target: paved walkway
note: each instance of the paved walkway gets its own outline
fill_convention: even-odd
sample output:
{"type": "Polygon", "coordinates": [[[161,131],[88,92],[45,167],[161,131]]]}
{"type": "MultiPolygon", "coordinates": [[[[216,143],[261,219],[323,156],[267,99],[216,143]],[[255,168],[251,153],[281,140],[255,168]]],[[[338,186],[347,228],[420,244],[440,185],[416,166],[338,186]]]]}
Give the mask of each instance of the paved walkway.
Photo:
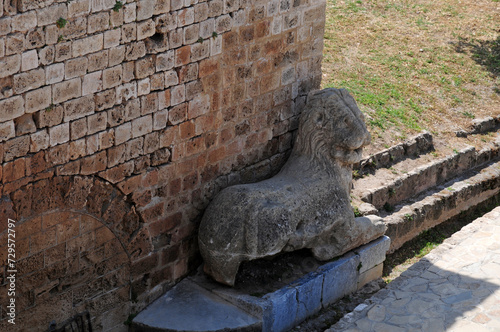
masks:
{"type": "Polygon", "coordinates": [[[500,206],[489,213],[471,223],[455,234],[392,282],[385,288],[359,306],[325,332],[359,332],[370,331],[385,332],[422,331],[437,332],[441,331],[456,332],[460,331],[467,332],[500,331],[500,206]]]}

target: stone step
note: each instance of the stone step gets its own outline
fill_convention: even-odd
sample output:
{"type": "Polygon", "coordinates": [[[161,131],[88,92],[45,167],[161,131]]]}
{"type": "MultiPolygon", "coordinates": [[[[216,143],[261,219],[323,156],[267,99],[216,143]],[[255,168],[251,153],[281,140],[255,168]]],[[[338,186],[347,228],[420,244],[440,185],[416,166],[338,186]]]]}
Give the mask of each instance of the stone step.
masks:
{"type": "Polygon", "coordinates": [[[322,308],[357,290],[370,281],[381,277],[383,264],[390,242],[389,237],[383,236],[342,256],[338,259],[320,266],[314,271],[277,290],[259,297],[221,285],[209,279],[201,272],[182,281],[136,316],[132,323],[131,332],[185,331],[258,331],[277,332],[286,331],[318,312],[322,308]]]}
{"type": "Polygon", "coordinates": [[[397,163],[409,158],[415,158],[434,150],[433,138],[431,134],[425,131],[424,132],[401,143],[378,152],[366,158],[362,159],[359,163],[354,165],[354,169],[360,176],[365,174],[372,173],[377,169],[384,168],[388,168],[397,163]]]}
{"type": "Polygon", "coordinates": [[[394,178],[381,185],[374,188],[366,188],[367,179],[360,179],[354,182],[354,188],[353,193],[359,196],[361,200],[374,206],[378,209],[381,209],[388,205],[395,205],[402,201],[406,200],[436,186],[451,180],[474,168],[483,166],[489,162],[499,159],[500,145],[500,141],[478,152],[474,147],[468,147],[461,150],[454,154],[441,159],[430,162],[404,174],[394,174],[394,178]]]}
{"type": "Polygon", "coordinates": [[[395,212],[384,217],[384,222],[388,225],[388,229],[386,233],[391,239],[391,244],[390,253],[399,248],[406,242],[417,236],[418,234],[439,224],[492,198],[496,198],[500,191],[500,162],[494,162],[483,168],[469,172],[457,180],[453,180],[440,186],[404,203],[395,206],[395,212]]]}

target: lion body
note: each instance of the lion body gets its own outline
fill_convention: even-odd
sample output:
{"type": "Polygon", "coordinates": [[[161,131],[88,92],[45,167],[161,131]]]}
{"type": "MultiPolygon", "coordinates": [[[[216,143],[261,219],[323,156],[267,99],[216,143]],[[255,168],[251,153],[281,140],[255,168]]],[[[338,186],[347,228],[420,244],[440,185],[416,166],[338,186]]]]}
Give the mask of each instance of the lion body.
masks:
{"type": "Polygon", "coordinates": [[[199,241],[201,253],[205,261],[205,271],[220,282],[232,285],[241,262],[274,255],[280,252],[310,248],[317,259],[328,260],[383,234],[385,227],[364,221],[356,222],[349,200],[352,164],[361,158],[361,147],[369,143],[370,137],[363,120],[363,116],[352,98],[345,90],[328,89],[311,94],[301,117],[298,136],[289,160],[275,177],[257,183],[232,186],[220,192],[206,210],[200,226],[199,241]]]}

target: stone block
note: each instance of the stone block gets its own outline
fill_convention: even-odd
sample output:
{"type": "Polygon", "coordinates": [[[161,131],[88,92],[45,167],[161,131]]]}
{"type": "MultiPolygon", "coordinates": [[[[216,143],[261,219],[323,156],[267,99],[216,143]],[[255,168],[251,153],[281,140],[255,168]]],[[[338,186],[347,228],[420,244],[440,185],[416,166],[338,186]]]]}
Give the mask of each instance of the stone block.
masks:
{"type": "Polygon", "coordinates": [[[170,0],[156,0],[154,11],[154,15],[159,15],[165,13],[169,13],[170,9],[170,0]]]}
{"type": "Polygon", "coordinates": [[[25,35],[21,33],[15,33],[13,34],[9,34],[6,38],[5,46],[6,46],[5,54],[8,55],[17,54],[24,51],[25,49],[25,35]]]}
{"type": "Polygon", "coordinates": [[[78,57],[80,58],[71,59],[65,62],[65,79],[69,79],[82,76],[86,74],[87,73],[88,63],[88,59],[85,57],[78,57]]]}
{"type": "Polygon", "coordinates": [[[135,22],[137,18],[137,3],[135,2],[134,2],[126,4],[123,8],[123,19],[124,23],[128,23],[135,22]]]}
{"type": "Polygon", "coordinates": [[[144,78],[146,79],[140,80],[137,83],[138,96],[148,95],[150,92],[151,91],[150,80],[149,78],[144,78]]]}
{"type": "Polygon", "coordinates": [[[135,23],[128,23],[130,24],[126,24],[121,27],[121,39],[122,37],[121,43],[124,44],[129,43],[136,40],[137,38],[137,24],[135,23]]]}
{"type": "Polygon", "coordinates": [[[231,30],[233,21],[232,22],[232,17],[229,15],[222,15],[224,16],[217,17],[215,20],[215,32],[218,34],[222,34],[231,30]]]}
{"type": "Polygon", "coordinates": [[[88,126],[87,123],[87,118],[80,118],[80,119],[73,121],[70,122],[70,126],[71,140],[76,140],[81,138],[87,135],[88,126]]]}
{"type": "Polygon", "coordinates": [[[102,171],[106,169],[107,162],[107,158],[106,151],[102,151],[97,154],[86,157],[82,159],[81,164],[81,169],[80,174],[84,175],[88,175],[96,173],[102,171]]]}
{"type": "Polygon", "coordinates": [[[130,83],[129,83],[121,85],[117,87],[116,88],[116,103],[119,104],[124,102],[128,100],[137,98],[137,84],[134,82],[130,83]]]}
{"type": "Polygon", "coordinates": [[[105,130],[107,126],[107,112],[100,112],[95,114],[94,114],[87,117],[88,128],[87,133],[90,135],[95,133],[101,131],[105,130]]]}
{"type": "Polygon", "coordinates": [[[131,122],[127,122],[115,128],[115,145],[119,145],[131,139],[132,137],[132,126],[131,122]]]}
{"type": "Polygon", "coordinates": [[[224,7],[223,0],[213,0],[208,2],[208,7],[209,5],[208,12],[208,16],[210,17],[214,17],[219,16],[223,14],[223,9],[224,7]]]}
{"type": "Polygon", "coordinates": [[[151,115],[147,115],[133,120],[132,123],[132,138],[134,138],[145,135],[148,133],[152,132],[152,117],[151,115]]]}
{"type": "Polygon", "coordinates": [[[94,99],[92,95],[87,96],[83,97],[69,101],[64,104],[64,120],[65,122],[73,120],[89,115],[93,114],[95,110],[95,104],[94,99]]]}
{"type": "Polygon", "coordinates": [[[43,130],[38,131],[30,135],[30,152],[35,153],[41,150],[46,150],[49,146],[49,142],[50,138],[47,130],[43,128],[43,130]]]}
{"type": "Polygon", "coordinates": [[[359,249],[354,250],[356,254],[358,254],[360,258],[360,262],[361,266],[358,273],[362,273],[385,261],[386,254],[390,247],[390,237],[384,236],[380,238],[358,248],[359,249]]]}
{"type": "Polygon", "coordinates": [[[64,43],[59,43],[55,45],[55,61],[60,62],[71,58],[72,54],[72,43],[70,42],[62,42],[64,43]]]}
{"type": "Polygon", "coordinates": [[[38,128],[51,127],[57,125],[61,123],[63,118],[63,107],[61,105],[48,107],[38,112],[34,113],[34,120],[38,128]]]}
{"type": "Polygon", "coordinates": [[[87,33],[90,34],[97,32],[100,32],[108,29],[109,27],[109,16],[108,12],[99,12],[88,17],[88,24],[87,33]]]}
{"type": "Polygon", "coordinates": [[[359,274],[358,280],[357,287],[358,290],[371,281],[375,280],[382,277],[383,271],[383,263],[379,263],[381,264],[375,266],[370,269],[359,274]]]}
{"type": "Polygon", "coordinates": [[[88,74],[83,77],[82,92],[82,96],[87,96],[85,95],[93,94],[102,90],[103,86],[102,76],[103,72],[101,71],[97,71],[92,73],[88,74]]]}
{"type": "Polygon", "coordinates": [[[203,41],[205,42],[193,44],[191,47],[191,61],[196,62],[206,58],[209,57],[210,53],[210,45],[209,41],[203,41]]]}
{"type": "Polygon", "coordinates": [[[104,49],[106,49],[119,46],[120,44],[121,34],[121,30],[119,29],[111,29],[113,30],[108,30],[104,32],[104,39],[103,41],[104,49]]]}
{"type": "Polygon", "coordinates": [[[65,143],[69,141],[70,137],[70,127],[68,122],[49,128],[50,146],[53,146],[65,143]]]}
{"type": "Polygon", "coordinates": [[[86,141],[86,154],[88,155],[92,155],[96,153],[99,149],[99,145],[98,134],[93,134],[95,135],[88,136],[87,135],[85,139],[86,141]]]}
{"type": "Polygon", "coordinates": [[[181,9],[182,8],[185,6],[185,1],[183,0],[171,0],[171,9],[172,11],[181,9]]]}
{"type": "Polygon", "coordinates": [[[161,109],[165,109],[171,106],[171,94],[170,89],[168,89],[158,93],[158,107],[161,111],[161,109]]]}
{"type": "Polygon", "coordinates": [[[322,274],[310,273],[297,281],[291,285],[297,289],[297,312],[295,320],[296,325],[308,317],[313,315],[321,309],[322,303],[322,296],[323,276],[322,274]]]}
{"type": "Polygon", "coordinates": [[[27,92],[25,96],[25,113],[31,113],[48,108],[51,104],[52,100],[52,90],[50,86],[45,86],[45,87],[35,90],[27,92]]]}
{"type": "Polygon", "coordinates": [[[9,140],[4,143],[4,161],[9,161],[19,157],[23,157],[29,152],[30,148],[30,135],[25,135],[19,137],[13,138],[9,140]]]}
{"type": "Polygon", "coordinates": [[[40,27],[30,31],[27,33],[26,38],[25,45],[27,49],[32,49],[39,48],[45,46],[45,33],[44,29],[40,27]]]}
{"type": "Polygon", "coordinates": [[[155,34],[155,22],[151,19],[145,21],[137,23],[137,40],[141,40],[152,36],[155,34]]]}
{"type": "Polygon", "coordinates": [[[125,59],[128,61],[132,60],[136,60],[146,55],[146,50],[144,42],[138,42],[136,43],[131,43],[126,46],[125,55],[125,59]]]}
{"type": "Polygon", "coordinates": [[[147,19],[153,16],[154,11],[155,7],[155,0],[138,0],[137,3],[137,20],[140,21],[147,19]]]}
{"type": "Polygon", "coordinates": [[[164,78],[164,74],[160,72],[155,74],[150,77],[150,85],[151,91],[159,90],[163,90],[165,86],[164,78]]]}
{"type": "Polygon", "coordinates": [[[99,149],[102,150],[107,149],[113,146],[114,144],[114,129],[110,129],[110,130],[100,132],[99,135],[99,149]]]}
{"type": "Polygon", "coordinates": [[[109,52],[108,50],[105,50],[98,52],[88,55],[87,54],[88,64],[88,72],[91,72],[104,69],[108,66],[108,56],[109,52]]]}
{"type": "Polygon", "coordinates": [[[209,8],[207,2],[202,2],[195,5],[194,6],[194,22],[198,23],[204,21],[208,19],[209,12],[209,8]]]}
{"type": "Polygon", "coordinates": [[[199,95],[189,102],[188,111],[188,117],[189,119],[196,118],[202,115],[206,114],[210,111],[210,107],[209,98],[207,95],[199,95]]]}
{"type": "Polygon", "coordinates": [[[213,56],[217,55],[222,53],[222,38],[219,34],[219,36],[210,39],[210,55],[213,56]]]}
{"type": "Polygon", "coordinates": [[[24,52],[22,55],[22,60],[21,69],[22,71],[26,71],[34,69],[38,67],[38,54],[36,50],[29,50],[31,51],[24,52]]]}
{"type": "Polygon", "coordinates": [[[122,66],[118,65],[110,68],[108,68],[103,71],[102,79],[103,89],[107,89],[120,85],[122,81],[122,66]]]}
{"type": "Polygon", "coordinates": [[[95,99],[96,109],[98,111],[110,108],[114,105],[116,98],[116,93],[115,89],[110,89],[105,91],[104,91],[95,95],[95,99]]]}
{"type": "Polygon", "coordinates": [[[43,69],[36,69],[30,71],[14,75],[14,93],[19,94],[31,90],[38,88],[45,84],[45,73],[43,69]]]}
{"type": "Polygon", "coordinates": [[[11,24],[12,32],[25,32],[37,26],[37,19],[36,12],[34,11],[29,11],[24,13],[13,16],[12,19],[11,24]]]}
{"type": "Polygon", "coordinates": [[[215,29],[215,19],[211,18],[210,19],[204,20],[199,23],[199,36],[205,39],[211,38],[213,37],[213,33],[215,29]]]}
{"type": "Polygon", "coordinates": [[[5,55],[5,40],[4,38],[0,38],[0,57],[2,57],[2,59],[5,55]]]}
{"type": "Polygon", "coordinates": [[[103,33],[84,38],[73,41],[72,46],[72,53],[73,57],[77,57],[102,50],[103,48],[103,33]]]}
{"type": "Polygon", "coordinates": [[[169,50],[169,51],[159,54],[156,57],[156,71],[164,71],[172,69],[174,67],[175,55],[174,51],[173,50],[169,50]]]}
{"type": "Polygon", "coordinates": [[[91,4],[90,0],[75,0],[68,3],[68,16],[71,17],[80,16],[85,15],[90,13],[91,9],[91,4]]]}
{"type": "Polygon", "coordinates": [[[153,130],[159,130],[165,128],[167,124],[168,116],[168,109],[164,109],[156,112],[153,114],[153,130]]]}
{"type": "Polygon", "coordinates": [[[123,25],[123,19],[124,15],[123,10],[121,10],[117,12],[113,11],[110,12],[110,27],[115,28],[117,28],[123,25]]]}
{"type": "Polygon", "coordinates": [[[177,48],[181,46],[182,46],[183,38],[183,29],[181,28],[179,28],[168,32],[168,37],[170,48],[177,48]]]}
{"type": "Polygon", "coordinates": [[[359,256],[351,254],[347,254],[342,258],[336,261],[323,265],[317,272],[324,275],[324,282],[322,292],[322,301],[324,307],[338,300],[347,294],[354,292],[357,288],[358,275],[357,271],[359,264],[359,256]]]}
{"type": "Polygon", "coordinates": [[[60,3],[61,4],[56,4],[40,9],[36,10],[37,16],[37,22],[38,26],[44,26],[48,25],[53,24],[61,17],[68,17],[67,7],[66,4],[60,3]]]}
{"type": "Polygon", "coordinates": [[[74,79],[61,82],[53,85],[52,88],[52,97],[55,104],[61,103],[70,99],[80,97],[81,95],[81,78],[74,78],[74,79]]]}
{"type": "Polygon", "coordinates": [[[185,85],[183,84],[175,86],[171,89],[171,105],[174,106],[182,103],[186,100],[185,97],[185,85]]]}
{"type": "Polygon", "coordinates": [[[56,63],[45,67],[46,84],[52,84],[60,82],[64,79],[65,75],[65,68],[64,63],[56,63]]]}
{"type": "Polygon", "coordinates": [[[14,137],[16,136],[14,121],[10,120],[9,121],[3,122],[0,123],[0,142],[2,142],[14,137]]]}
{"type": "Polygon", "coordinates": [[[141,59],[140,59],[135,62],[135,76],[137,79],[141,79],[149,76],[155,73],[155,62],[153,57],[151,56],[147,56],[141,59]]]}
{"type": "MultiPolygon", "coordinates": [[[[11,32],[12,31],[11,24],[12,22],[12,18],[8,16],[6,17],[0,17],[0,35],[4,36],[11,32]]],[[[0,1],[0,5],[2,2],[3,1],[0,1]]],[[[4,13],[2,12],[0,12],[0,13],[4,13]]]]}
{"type": "Polygon", "coordinates": [[[0,100],[0,110],[3,110],[0,113],[0,122],[4,122],[7,121],[12,120],[24,114],[25,110],[24,109],[24,99],[20,96],[16,96],[6,99],[0,100]]]}
{"type": "Polygon", "coordinates": [[[191,46],[188,45],[175,50],[175,66],[177,67],[185,65],[191,62],[191,46]]]}
{"type": "Polygon", "coordinates": [[[122,63],[125,58],[125,53],[126,47],[123,45],[120,46],[109,48],[108,57],[108,65],[109,67],[117,65],[122,63]]]}
{"type": "Polygon", "coordinates": [[[268,315],[264,315],[263,320],[263,324],[264,330],[271,331],[286,331],[294,327],[296,321],[298,309],[297,296],[297,289],[286,287],[265,296],[263,298],[271,303],[270,313],[268,315]]]}

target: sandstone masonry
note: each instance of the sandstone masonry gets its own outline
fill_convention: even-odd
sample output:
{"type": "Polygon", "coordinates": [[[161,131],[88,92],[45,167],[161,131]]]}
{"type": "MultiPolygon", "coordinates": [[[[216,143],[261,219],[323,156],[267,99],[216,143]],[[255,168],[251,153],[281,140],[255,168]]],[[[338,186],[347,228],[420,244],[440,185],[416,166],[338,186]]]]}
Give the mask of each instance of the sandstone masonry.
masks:
{"type": "MultiPolygon", "coordinates": [[[[128,315],[141,310],[200,263],[196,235],[200,218],[209,201],[222,189],[232,184],[253,182],[270,176],[280,169],[289,153],[306,94],[320,84],[325,4],[324,0],[41,0],[0,0],[0,189],[2,193],[0,215],[0,254],[2,266],[6,263],[6,219],[15,218],[24,229],[24,253],[20,261],[25,270],[25,283],[30,287],[18,312],[20,318],[43,312],[49,303],[66,303],[52,319],[46,311],[47,322],[37,321],[38,327],[58,317],[68,319],[78,312],[90,311],[96,330],[119,330],[128,315]],[[120,266],[104,270],[97,265],[112,256],[101,243],[120,244],[120,266]],[[103,285],[102,302],[98,307],[85,299],[93,296],[84,289],[113,279],[120,291],[110,291],[114,284],[103,285]],[[112,204],[98,199],[70,207],[78,197],[97,197],[96,188],[109,188],[98,193],[104,197],[111,195],[112,204]],[[88,267],[89,283],[76,278],[76,273],[83,265],[88,267]],[[46,200],[45,182],[50,184],[56,198],[45,204],[38,203],[46,200]],[[138,215],[139,221],[117,212],[122,210],[138,215]],[[89,181],[99,181],[107,185],[84,186],[89,181]],[[98,228],[107,235],[105,240],[98,238],[98,228]],[[44,219],[57,219],[44,227],[44,219]],[[57,269],[57,277],[49,277],[57,269]]],[[[0,289],[0,324],[6,323],[6,292],[0,289]]],[[[6,285],[5,274],[0,274],[0,288],[6,285]]]]}

